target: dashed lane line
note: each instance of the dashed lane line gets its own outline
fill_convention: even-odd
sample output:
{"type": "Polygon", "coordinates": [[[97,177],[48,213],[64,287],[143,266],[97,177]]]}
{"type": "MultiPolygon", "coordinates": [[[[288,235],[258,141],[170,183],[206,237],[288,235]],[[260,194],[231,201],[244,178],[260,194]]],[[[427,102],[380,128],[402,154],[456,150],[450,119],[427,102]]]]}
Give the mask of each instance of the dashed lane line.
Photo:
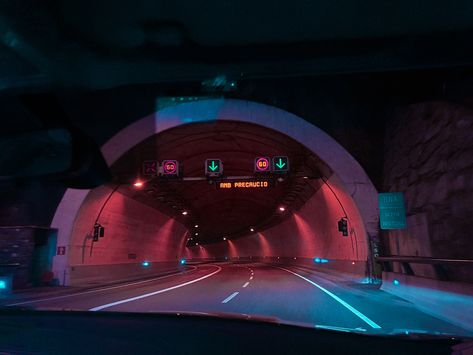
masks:
{"type": "Polygon", "coordinates": [[[235,292],[233,293],[221,302],[223,303],[227,303],[239,294],[239,292],[235,292]]]}

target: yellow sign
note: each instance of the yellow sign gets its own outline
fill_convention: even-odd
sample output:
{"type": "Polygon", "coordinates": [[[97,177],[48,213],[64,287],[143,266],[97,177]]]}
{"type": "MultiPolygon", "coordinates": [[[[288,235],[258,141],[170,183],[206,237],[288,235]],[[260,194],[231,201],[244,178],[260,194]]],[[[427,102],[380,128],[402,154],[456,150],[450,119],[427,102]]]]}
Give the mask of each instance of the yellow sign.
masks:
{"type": "Polygon", "coordinates": [[[267,180],[250,180],[252,181],[246,180],[248,181],[241,181],[223,182],[219,182],[216,186],[220,189],[242,189],[261,188],[263,189],[273,187],[273,185],[271,181],[267,180]]]}

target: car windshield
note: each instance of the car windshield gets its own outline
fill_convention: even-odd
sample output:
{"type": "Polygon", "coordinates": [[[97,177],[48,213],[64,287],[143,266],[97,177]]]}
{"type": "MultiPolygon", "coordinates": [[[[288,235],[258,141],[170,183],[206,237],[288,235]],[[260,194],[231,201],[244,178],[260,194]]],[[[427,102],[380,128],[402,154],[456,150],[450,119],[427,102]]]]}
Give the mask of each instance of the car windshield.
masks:
{"type": "Polygon", "coordinates": [[[38,1],[28,0],[3,3],[0,18],[0,53],[2,60],[0,84],[0,309],[186,314],[258,320],[319,329],[375,335],[454,337],[473,337],[473,99],[472,4],[461,0],[462,6],[398,5],[355,6],[344,0],[339,6],[301,1],[276,4],[266,2],[186,2],[144,1],[125,5],[110,1],[38,1]]]}

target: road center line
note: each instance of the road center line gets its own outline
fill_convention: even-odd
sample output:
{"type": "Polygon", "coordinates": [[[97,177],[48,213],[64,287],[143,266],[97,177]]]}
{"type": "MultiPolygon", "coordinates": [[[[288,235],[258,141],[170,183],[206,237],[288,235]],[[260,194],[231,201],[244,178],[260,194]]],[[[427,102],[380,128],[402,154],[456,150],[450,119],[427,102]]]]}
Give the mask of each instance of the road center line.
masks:
{"type": "Polygon", "coordinates": [[[235,297],[239,294],[239,292],[235,292],[233,293],[228,297],[222,301],[222,303],[226,303],[233,299],[235,297]]]}
{"type": "Polygon", "coordinates": [[[381,329],[381,326],[380,326],[365,315],[337,296],[328,290],[314,282],[306,278],[305,277],[285,268],[277,267],[278,268],[290,273],[306,281],[319,289],[331,297],[342,305],[349,310],[358,317],[373,328],[377,329],[381,329]]]}
{"type": "Polygon", "coordinates": [[[164,289],[134,297],[114,302],[99,306],[89,309],[89,311],[98,311],[107,308],[122,304],[149,297],[166,292],[179,288],[201,281],[216,274],[222,270],[222,268],[218,266],[215,267],[219,268],[215,271],[202,277],[180,284],[164,289]]]}
{"type": "Polygon", "coordinates": [[[241,287],[246,288],[249,284],[249,282],[247,282],[241,287]]]}
{"type": "Polygon", "coordinates": [[[87,291],[70,294],[65,295],[39,299],[19,302],[5,305],[8,306],[13,306],[25,304],[42,302],[47,301],[60,299],[78,296],[93,293],[111,290],[140,284],[147,283],[166,278],[170,277],[177,276],[188,273],[190,271],[194,271],[198,268],[192,265],[193,269],[182,272],[172,274],[150,279],[130,283],[122,284],[115,286],[108,287],[104,287],[87,291]]]}

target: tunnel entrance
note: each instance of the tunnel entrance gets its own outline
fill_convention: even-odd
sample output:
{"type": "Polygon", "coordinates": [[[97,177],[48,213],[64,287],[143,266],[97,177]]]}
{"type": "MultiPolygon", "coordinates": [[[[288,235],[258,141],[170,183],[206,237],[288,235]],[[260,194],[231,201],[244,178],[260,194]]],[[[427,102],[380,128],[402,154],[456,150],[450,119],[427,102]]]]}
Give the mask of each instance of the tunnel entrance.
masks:
{"type": "Polygon", "coordinates": [[[68,253],[55,257],[54,271],[63,284],[70,284],[79,279],[106,274],[114,276],[126,273],[143,260],[149,260],[169,268],[183,257],[194,259],[249,257],[262,258],[296,258],[310,260],[315,257],[330,258],[344,267],[357,261],[364,268],[368,256],[367,237],[376,232],[376,191],[363,170],[344,149],[323,132],[296,116],[269,106],[237,100],[207,100],[166,108],[125,128],[104,145],[102,151],[113,172],[114,182],[91,191],[68,190],[57,210],[52,225],[59,230],[58,245],[66,246],[68,253]],[[154,159],[174,159],[179,161],[187,178],[203,177],[203,164],[207,158],[219,158],[223,162],[226,176],[247,177],[252,175],[255,156],[288,156],[291,163],[289,175],[270,179],[271,189],[220,189],[204,180],[190,180],[146,178],[141,175],[143,161],[154,159]],[[106,237],[95,243],[91,236],[93,224],[98,221],[106,228],[106,237]],[[345,237],[339,232],[337,222],[341,219],[348,220],[348,232],[345,237]],[[140,187],[132,184],[138,179],[143,183],[140,187]]]}
{"type": "Polygon", "coordinates": [[[118,192],[160,211],[183,224],[189,231],[189,245],[213,243],[245,236],[257,231],[261,231],[279,223],[293,212],[299,210],[321,186],[323,177],[327,180],[332,174],[330,168],[304,146],[282,133],[253,124],[230,121],[216,121],[211,123],[195,123],[171,129],[150,137],[132,148],[116,162],[111,167],[115,180],[114,184],[121,184],[118,192]],[[152,176],[142,176],[143,162],[157,159],[162,160],[178,160],[181,170],[180,178],[174,179],[152,176]],[[290,163],[290,172],[283,174],[254,174],[254,162],[256,157],[277,156],[288,156],[290,163]],[[223,164],[224,173],[221,178],[205,180],[204,176],[206,159],[217,157],[223,164]],[[143,181],[143,186],[136,187],[132,184],[136,180],[143,181]],[[284,211],[278,210],[283,205],[284,211]]]}

